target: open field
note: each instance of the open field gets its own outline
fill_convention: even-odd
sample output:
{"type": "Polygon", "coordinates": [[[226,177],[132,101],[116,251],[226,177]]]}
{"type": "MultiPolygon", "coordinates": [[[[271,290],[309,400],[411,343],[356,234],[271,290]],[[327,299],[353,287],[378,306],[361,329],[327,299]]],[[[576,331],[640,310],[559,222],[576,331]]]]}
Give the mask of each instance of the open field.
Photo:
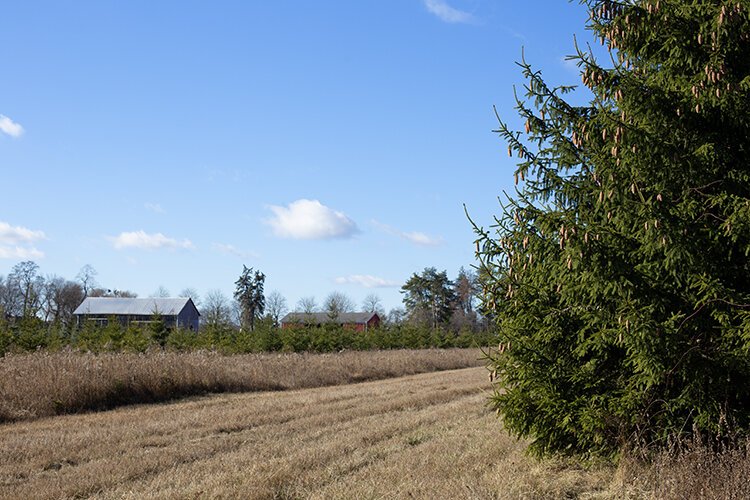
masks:
{"type": "Polygon", "coordinates": [[[553,462],[541,465],[523,455],[524,444],[504,435],[495,417],[484,409],[482,388],[487,388],[486,371],[480,367],[342,386],[281,392],[219,395],[165,404],[128,407],[106,412],[64,416],[0,425],[0,498],[38,497],[165,498],[221,497],[280,498],[517,498],[522,496],[558,498],[603,490],[611,478],[612,470],[586,471],[553,462]]]}
{"type": "Polygon", "coordinates": [[[395,377],[412,374],[481,365],[479,349],[423,349],[419,350],[348,351],[332,354],[269,353],[225,356],[209,351],[179,352],[155,350],[140,354],[123,352],[94,354],[73,351],[51,352],[44,351],[0,357],[0,422],[27,420],[60,414],[111,408],[128,404],[158,402],[185,396],[209,393],[284,390],[344,384],[395,377]]]}
{"type": "Polygon", "coordinates": [[[747,498],[750,468],[745,449],[721,456],[698,449],[676,461],[665,458],[647,466],[627,460],[619,469],[606,464],[583,466],[563,459],[537,461],[524,455],[525,442],[508,437],[495,417],[483,405],[488,384],[484,368],[466,368],[342,386],[284,391],[213,395],[168,403],[126,407],[104,412],[61,416],[0,425],[0,498],[406,498],[747,498]]]}

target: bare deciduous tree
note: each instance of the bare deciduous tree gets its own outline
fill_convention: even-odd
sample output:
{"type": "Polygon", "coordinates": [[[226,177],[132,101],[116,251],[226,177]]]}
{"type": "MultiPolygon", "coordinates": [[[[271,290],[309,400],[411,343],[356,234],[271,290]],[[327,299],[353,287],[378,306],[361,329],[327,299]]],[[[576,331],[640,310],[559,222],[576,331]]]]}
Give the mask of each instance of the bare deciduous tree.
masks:
{"type": "Polygon", "coordinates": [[[272,321],[274,326],[278,327],[281,319],[288,311],[287,302],[284,296],[279,291],[272,291],[266,298],[266,311],[267,315],[272,321]]]}
{"type": "Polygon", "coordinates": [[[58,276],[53,275],[47,277],[44,282],[42,304],[42,311],[45,321],[49,321],[67,323],[72,319],[73,313],[78,306],[84,300],[84,294],[82,286],[76,282],[70,281],[58,276]]]}
{"type": "Polygon", "coordinates": [[[56,320],[58,315],[57,304],[55,299],[58,289],[62,288],[65,280],[59,276],[53,275],[48,275],[44,281],[40,302],[41,305],[40,309],[44,320],[48,322],[56,320]]]}
{"type": "Polygon", "coordinates": [[[235,299],[230,299],[230,323],[236,326],[240,326],[241,327],[243,319],[243,311],[239,301],[235,299]]]}
{"type": "Polygon", "coordinates": [[[341,292],[335,291],[327,296],[324,302],[323,308],[326,313],[333,319],[337,318],[342,313],[352,312],[354,308],[354,303],[348,296],[341,292]]]}
{"type": "Polygon", "coordinates": [[[200,311],[204,322],[208,325],[225,325],[231,323],[231,308],[228,297],[220,290],[219,289],[209,290],[205,297],[205,300],[200,311]]]}
{"type": "Polygon", "coordinates": [[[377,313],[380,318],[385,318],[385,311],[381,300],[378,295],[373,293],[366,296],[362,304],[363,311],[368,312],[377,313]]]}
{"type": "Polygon", "coordinates": [[[463,266],[459,270],[458,275],[454,283],[456,299],[456,307],[467,314],[471,313],[474,310],[473,305],[478,292],[478,285],[476,273],[470,270],[468,272],[463,266]]]}
{"type": "Polygon", "coordinates": [[[191,287],[185,287],[178,295],[179,297],[186,298],[190,298],[195,306],[199,309],[201,302],[200,296],[196,289],[191,287]]]}
{"type": "Polygon", "coordinates": [[[13,303],[14,301],[12,295],[11,290],[3,276],[0,276],[0,314],[4,315],[6,314],[10,314],[13,307],[13,303]]]}
{"type": "Polygon", "coordinates": [[[75,310],[85,298],[83,290],[79,283],[73,281],[65,280],[61,288],[57,289],[55,298],[58,317],[57,319],[67,324],[73,319],[73,314],[75,310]]]}
{"type": "Polygon", "coordinates": [[[32,261],[24,261],[15,265],[12,270],[6,281],[6,285],[14,298],[11,314],[27,317],[34,316],[39,312],[41,305],[41,299],[43,291],[44,279],[37,274],[39,266],[32,261]]]}
{"type": "Polygon", "coordinates": [[[92,290],[98,287],[98,285],[95,278],[98,273],[90,264],[85,264],[81,269],[77,275],[76,278],[80,283],[84,293],[84,296],[87,297],[92,290]]]}
{"type": "Polygon", "coordinates": [[[167,298],[171,296],[171,295],[168,289],[162,285],[159,285],[157,289],[150,295],[150,297],[155,298],[167,298]]]}
{"type": "Polygon", "coordinates": [[[303,297],[298,301],[297,306],[298,311],[307,314],[311,314],[317,312],[318,308],[318,305],[314,296],[309,296],[307,297],[303,297]]]}
{"type": "Polygon", "coordinates": [[[454,311],[451,318],[450,323],[453,330],[458,331],[468,328],[472,330],[476,330],[478,325],[478,316],[474,308],[474,304],[479,289],[477,276],[475,272],[461,267],[454,283],[455,297],[454,311]]]}

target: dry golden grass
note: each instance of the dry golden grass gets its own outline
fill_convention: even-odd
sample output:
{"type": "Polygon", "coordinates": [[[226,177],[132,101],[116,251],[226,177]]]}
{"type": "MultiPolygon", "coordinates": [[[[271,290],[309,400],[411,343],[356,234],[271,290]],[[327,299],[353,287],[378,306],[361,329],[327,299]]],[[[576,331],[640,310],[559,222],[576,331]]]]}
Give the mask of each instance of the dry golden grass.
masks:
{"type": "Polygon", "coordinates": [[[41,498],[431,498],[568,498],[605,493],[615,471],[605,468],[584,470],[574,464],[557,461],[538,462],[524,456],[525,443],[506,436],[494,415],[483,408],[488,382],[484,368],[468,368],[344,386],[262,393],[218,395],[164,404],[128,407],[106,412],[64,416],[0,425],[0,498],[36,497],[41,498]]]}
{"type": "Polygon", "coordinates": [[[507,437],[496,417],[484,408],[488,383],[484,368],[467,368],[350,385],[285,391],[214,395],[160,404],[125,407],[105,412],[61,416],[0,425],[0,498],[305,498],[318,499],[381,498],[538,499],[578,498],[597,499],[630,498],[748,498],[748,464],[746,449],[715,456],[699,446],[675,460],[664,455],[650,465],[626,460],[618,469],[604,464],[583,466],[567,459],[536,461],[523,453],[527,443],[507,437]]]}
{"type": "Polygon", "coordinates": [[[0,422],[26,420],[59,414],[111,408],[127,404],[163,401],[179,397],[214,392],[239,392],[294,389],[334,385],[449,369],[481,365],[481,352],[476,349],[424,349],[426,350],[354,351],[332,354],[256,354],[225,356],[210,352],[193,352],[185,353],[154,351],[143,354],[121,353],[98,354],[74,352],[40,352],[0,357],[0,422]]]}
{"type": "Polygon", "coordinates": [[[743,445],[737,444],[718,452],[695,441],[677,450],[670,450],[659,453],[648,465],[638,460],[627,458],[621,461],[613,487],[628,492],[634,498],[638,497],[658,499],[750,499],[750,441],[743,445]]]}

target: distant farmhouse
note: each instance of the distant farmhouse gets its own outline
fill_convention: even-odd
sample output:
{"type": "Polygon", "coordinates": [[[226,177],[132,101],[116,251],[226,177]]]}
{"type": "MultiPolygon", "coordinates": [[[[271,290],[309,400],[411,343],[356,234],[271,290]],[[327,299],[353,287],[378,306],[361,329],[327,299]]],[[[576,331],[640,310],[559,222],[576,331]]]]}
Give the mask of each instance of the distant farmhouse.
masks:
{"type": "Polygon", "coordinates": [[[136,323],[151,323],[157,313],[168,328],[180,328],[197,331],[199,326],[199,313],[191,298],[122,298],[100,297],[87,297],[74,312],[76,318],[79,325],[87,321],[92,321],[102,325],[107,324],[110,319],[114,318],[124,325],[136,323]]]}
{"type": "Polygon", "coordinates": [[[377,313],[340,313],[335,317],[331,317],[330,313],[304,313],[294,312],[286,315],[281,321],[282,328],[288,328],[296,326],[305,325],[320,327],[326,324],[335,324],[361,332],[380,327],[380,318],[377,313]]]}

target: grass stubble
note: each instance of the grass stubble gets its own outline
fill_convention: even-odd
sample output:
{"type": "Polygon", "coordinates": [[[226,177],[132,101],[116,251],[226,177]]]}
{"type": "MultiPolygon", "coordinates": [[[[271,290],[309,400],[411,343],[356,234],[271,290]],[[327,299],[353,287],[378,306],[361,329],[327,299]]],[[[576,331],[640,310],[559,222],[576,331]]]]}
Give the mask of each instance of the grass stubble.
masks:
{"type": "Polygon", "coordinates": [[[347,351],[328,354],[290,353],[267,353],[226,356],[210,351],[180,352],[153,350],[142,354],[121,352],[96,354],[73,351],[27,353],[0,357],[0,422],[28,420],[55,415],[113,408],[129,404],[160,402],[181,397],[211,393],[273,391],[337,385],[442,370],[481,365],[479,349],[425,349],[420,350],[347,351]]]}
{"type": "MultiPolygon", "coordinates": [[[[425,498],[747,498],[750,469],[746,449],[736,448],[718,454],[698,445],[686,448],[677,456],[665,453],[649,463],[625,458],[616,466],[563,459],[536,460],[525,455],[526,442],[509,437],[485,404],[489,385],[484,368],[471,367],[361,383],[270,392],[233,393],[196,397],[164,403],[121,407],[110,411],[21,420],[0,424],[0,498],[425,498]]],[[[328,356],[323,364],[336,372],[337,358],[328,356]]],[[[298,380],[310,379],[298,370],[288,376],[304,387],[298,380]]]]}
{"type": "Polygon", "coordinates": [[[480,389],[488,387],[485,369],[475,367],[341,386],[273,392],[218,395],[155,405],[129,406],[105,412],[70,415],[0,425],[0,498],[195,498],[558,498],[603,490],[611,474],[607,469],[585,471],[555,462],[536,462],[523,454],[526,443],[505,436],[494,415],[484,408],[485,395],[480,389]]]}

